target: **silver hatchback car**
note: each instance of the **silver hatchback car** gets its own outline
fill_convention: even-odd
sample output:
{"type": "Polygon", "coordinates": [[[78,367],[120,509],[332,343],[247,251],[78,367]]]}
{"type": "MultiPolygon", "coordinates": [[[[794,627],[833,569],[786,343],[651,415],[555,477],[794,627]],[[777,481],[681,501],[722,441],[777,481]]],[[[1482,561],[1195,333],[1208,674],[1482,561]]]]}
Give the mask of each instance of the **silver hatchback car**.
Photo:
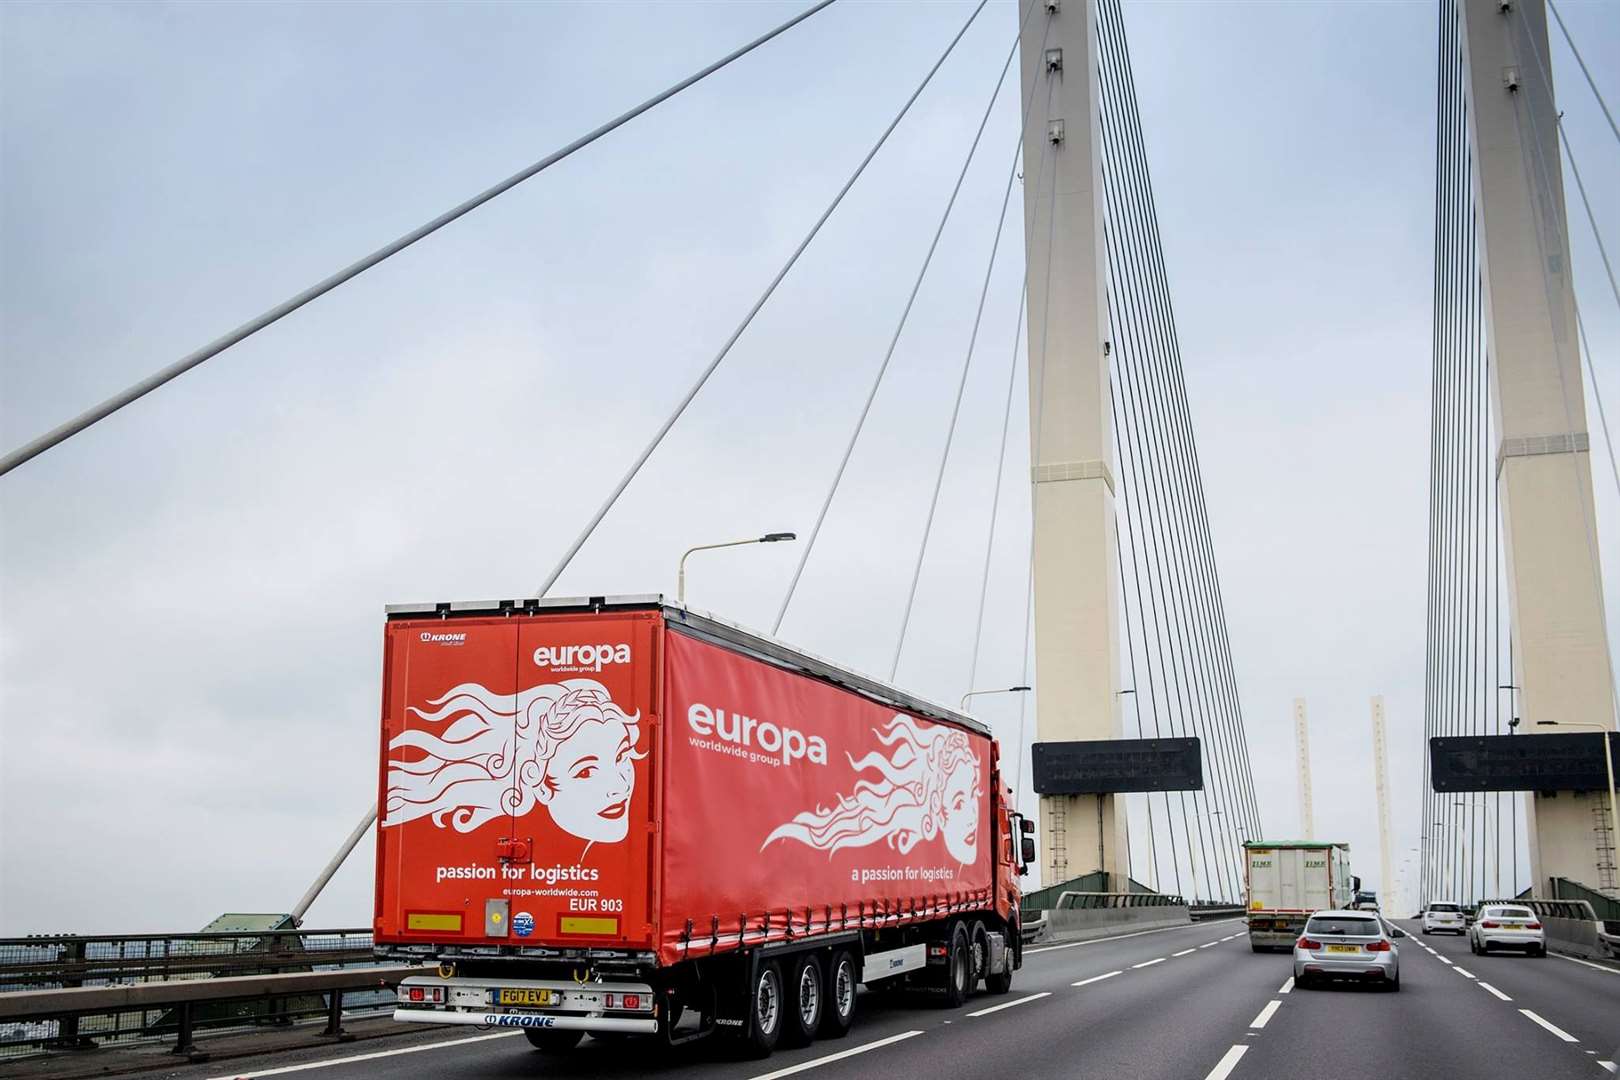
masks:
{"type": "Polygon", "coordinates": [[[1304,988],[1335,978],[1376,983],[1391,991],[1400,991],[1398,949],[1385,925],[1375,913],[1332,909],[1311,915],[1302,934],[1295,942],[1293,966],[1295,985],[1304,988]]]}

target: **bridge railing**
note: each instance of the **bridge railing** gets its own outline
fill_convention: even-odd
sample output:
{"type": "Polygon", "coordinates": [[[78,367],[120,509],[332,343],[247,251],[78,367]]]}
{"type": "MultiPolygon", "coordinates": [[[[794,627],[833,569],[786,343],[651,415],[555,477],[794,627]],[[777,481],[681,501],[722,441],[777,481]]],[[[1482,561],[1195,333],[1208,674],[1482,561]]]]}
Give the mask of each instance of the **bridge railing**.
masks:
{"type": "Polygon", "coordinates": [[[1059,894],[1052,907],[1057,910],[1080,910],[1180,906],[1186,906],[1186,901],[1180,897],[1172,894],[1144,893],[1101,892],[1074,890],[1065,890],[1059,894]]]}
{"type": "Polygon", "coordinates": [[[376,965],[369,929],[301,930],[129,935],[46,935],[0,939],[0,1059],[43,1050],[80,1048],[102,1042],[123,1042],[174,1037],[189,1052],[193,1029],[291,1025],[302,1019],[324,1015],[335,1030],[339,1011],[391,1007],[392,995],[377,989],[377,980],[327,976],[376,965]]]}

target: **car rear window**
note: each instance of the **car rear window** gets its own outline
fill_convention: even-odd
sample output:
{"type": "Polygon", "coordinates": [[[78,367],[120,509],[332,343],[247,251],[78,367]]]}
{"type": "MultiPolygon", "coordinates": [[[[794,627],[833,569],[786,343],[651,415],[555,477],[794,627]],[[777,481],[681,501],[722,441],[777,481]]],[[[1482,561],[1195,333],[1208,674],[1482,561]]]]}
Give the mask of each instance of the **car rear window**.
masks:
{"type": "Polygon", "coordinates": [[[1434,912],[1443,912],[1456,913],[1460,912],[1459,906],[1455,904],[1439,903],[1430,905],[1430,910],[1434,912]]]}
{"type": "Polygon", "coordinates": [[[1530,919],[1534,917],[1532,912],[1528,909],[1519,907],[1494,907],[1486,909],[1485,915],[1489,917],[1516,919],[1530,919]]]}
{"type": "Polygon", "coordinates": [[[1343,917],[1314,917],[1309,919],[1305,931],[1307,935],[1334,936],[1379,936],[1381,932],[1378,922],[1371,919],[1343,917]]]}

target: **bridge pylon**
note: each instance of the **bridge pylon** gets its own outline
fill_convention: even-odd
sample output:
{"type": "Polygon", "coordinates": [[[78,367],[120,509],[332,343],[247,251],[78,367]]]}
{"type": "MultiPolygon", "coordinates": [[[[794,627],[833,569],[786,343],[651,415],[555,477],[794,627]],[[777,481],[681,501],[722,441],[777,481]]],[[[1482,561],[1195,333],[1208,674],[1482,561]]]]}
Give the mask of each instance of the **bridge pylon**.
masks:
{"type": "MultiPolygon", "coordinates": [[[[1519,690],[1521,733],[1540,734],[1570,729],[1537,725],[1547,721],[1615,725],[1615,696],[1606,629],[1566,218],[1545,0],[1461,0],[1470,141],[1482,264],[1492,403],[1499,441],[1495,449],[1513,640],[1513,682],[1519,690]]],[[[1593,810],[1607,794],[1558,792],[1525,795],[1533,892],[1542,893],[1555,876],[1602,888],[1599,845],[1594,839],[1593,810]]]]}
{"type": "MultiPolygon", "coordinates": [[[[1024,0],[1020,46],[1023,99],[1030,102],[1023,129],[1031,450],[1034,514],[1033,588],[1038,738],[1043,741],[1119,739],[1120,644],[1117,611],[1119,592],[1109,370],[1096,0],[1024,0]]],[[[1056,884],[1096,869],[1106,872],[1113,887],[1124,888],[1128,863],[1124,801],[1116,795],[1046,795],[1041,799],[1042,884],[1056,884]]]]}

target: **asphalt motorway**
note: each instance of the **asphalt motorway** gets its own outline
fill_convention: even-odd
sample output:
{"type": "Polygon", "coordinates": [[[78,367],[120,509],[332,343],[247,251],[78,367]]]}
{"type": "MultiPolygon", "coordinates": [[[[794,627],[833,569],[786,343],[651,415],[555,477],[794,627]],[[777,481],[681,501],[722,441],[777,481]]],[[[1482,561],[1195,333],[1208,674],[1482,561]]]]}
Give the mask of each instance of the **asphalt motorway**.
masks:
{"type": "Polygon", "coordinates": [[[1365,987],[1294,990],[1288,954],[1252,954],[1239,920],[1146,932],[1083,943],[1031,949],[1009,995],[975,995],[962,1009],[942,1010],[929,995],[863,995],[852,1034],[759,1061],[740,1059],[725,1043],[711,1039],[656,1056],[634,1042],[600,1043],[588,1039],[564,1056],[534,1052],[520,1034],[447,1028],[366,1045],[191,1066],[170,1073],[188,1080],[310,1074],[313,1080],[391,1076],[406,1072],[437,1077],[656,1077],[767,1080],[803,1075],[812,1079],[1018,1077],[1033,1080],[1097,1076],[1176,1080],[1381,1078],[1602,1078],[1620,1047],[1620,965],[1581,965],[1563,957],[1471,956],[1462,939],[1413,936],[1401,941],[1402,991],[1396,994],[1365,987]]]}

